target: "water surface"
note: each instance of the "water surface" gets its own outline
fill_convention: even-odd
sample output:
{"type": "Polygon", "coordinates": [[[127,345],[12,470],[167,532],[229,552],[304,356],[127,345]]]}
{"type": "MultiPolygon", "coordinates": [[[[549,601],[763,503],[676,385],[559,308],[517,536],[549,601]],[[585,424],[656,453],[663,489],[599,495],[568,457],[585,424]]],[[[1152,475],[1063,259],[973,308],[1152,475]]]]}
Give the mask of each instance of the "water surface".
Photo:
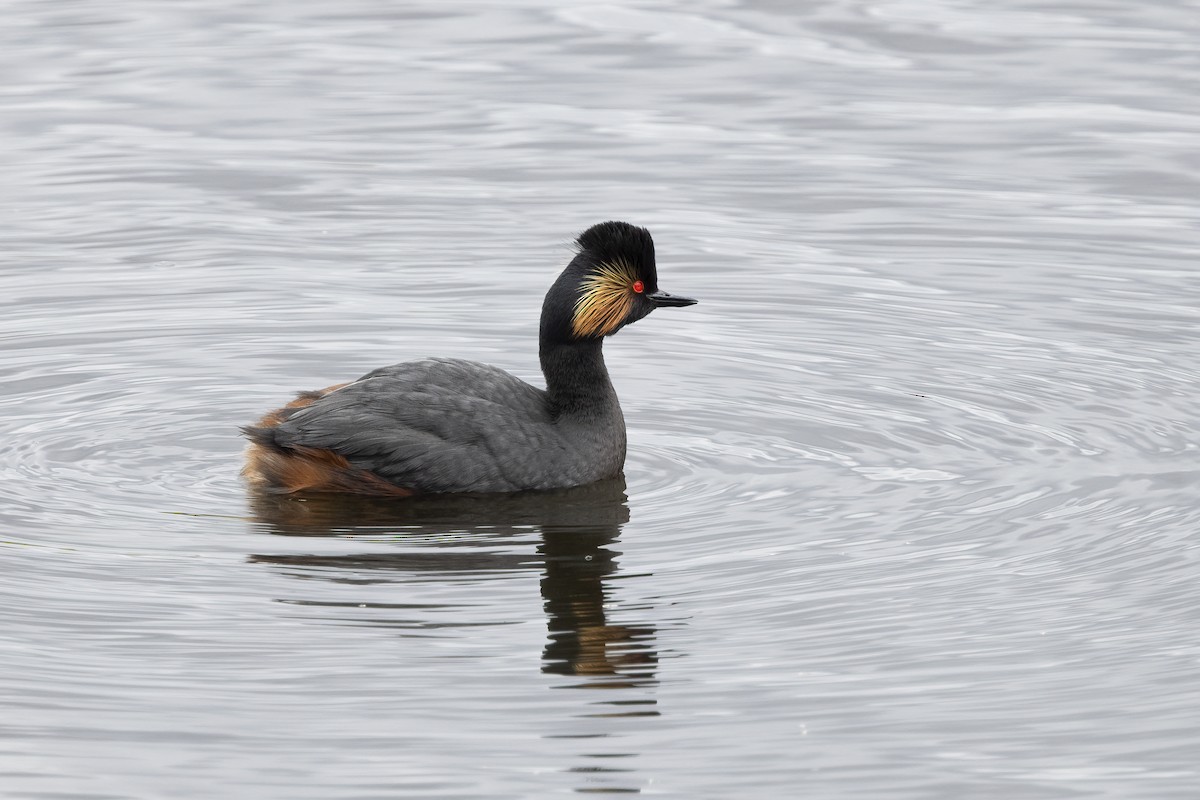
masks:
{"type": "Polygon", "coordinates": [[[6,576],[0,587],[0,784],[11,798],[527,798],[578,792],[635,792],[685,798],[1193,798],[1200,780],[1198,351],[1200,324],[1200,114],[1195,103],[1200,24],[1194,3],[732,2],[389,4],[352,3],[9,3],[0,16],[0,140],[6,190],[0,201],[0,552],[6,576]],[[656,235],[662,286],[702,303],[657,313],[611,339],[606,354],[629,421],[630,453],[624,480],[555,494],[394,502],[252,498],[239,482],[240,426],[297,391],[344,381],[381,365],[432,354],[482,359],[537,381],[536,312],[577,231],[610,217],[643,224],[656,235]]]}

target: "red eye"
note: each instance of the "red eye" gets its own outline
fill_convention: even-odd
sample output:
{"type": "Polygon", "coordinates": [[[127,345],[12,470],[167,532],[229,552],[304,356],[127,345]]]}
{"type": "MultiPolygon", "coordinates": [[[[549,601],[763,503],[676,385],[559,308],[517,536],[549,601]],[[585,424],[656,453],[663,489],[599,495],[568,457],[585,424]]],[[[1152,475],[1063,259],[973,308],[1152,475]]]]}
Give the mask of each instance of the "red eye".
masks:
{"type": "Polygon", "coordinates": [[[644,283],[640,280],[638,280],[633,283],[632,288],[635,293],[643,293],[644,289],[644,283]]]}

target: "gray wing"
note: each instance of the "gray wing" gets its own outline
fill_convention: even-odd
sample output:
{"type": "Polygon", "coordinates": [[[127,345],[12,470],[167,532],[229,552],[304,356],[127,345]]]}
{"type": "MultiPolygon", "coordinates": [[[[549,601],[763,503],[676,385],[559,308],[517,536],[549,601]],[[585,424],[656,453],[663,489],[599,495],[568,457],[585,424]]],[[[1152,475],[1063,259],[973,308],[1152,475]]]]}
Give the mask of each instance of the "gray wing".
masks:
{"type": "Polygon", "coordinates": [[[506,491],[553,486],[557,477],[546,466],[560,460],[566,445],[546,410],[544,392],[497,368],[456,359],[429,359],[381,368],[301,409],[274,429],[274,443],[285,448],[306,447],[335,451],[355,466],[370,471],[396,484],[423,492],[506,491]]]}

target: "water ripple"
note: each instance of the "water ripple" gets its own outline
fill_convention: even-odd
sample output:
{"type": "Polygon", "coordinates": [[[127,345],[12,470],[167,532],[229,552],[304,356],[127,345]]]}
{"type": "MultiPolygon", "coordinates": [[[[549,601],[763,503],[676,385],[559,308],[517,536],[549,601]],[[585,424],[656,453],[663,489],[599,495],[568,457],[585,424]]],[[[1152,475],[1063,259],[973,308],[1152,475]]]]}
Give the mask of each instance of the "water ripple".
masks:
{"type": "Polygon", "coordinates": [[[1200,20],[1189,3],[980,6],[879,0],[800,7],[772,2],[553,6],[537,0],[469,9],[343,4],[12,4],[0,29],[6,187],[0,293],[0,550],[5,560],[0,781],[17,794],[91,797],[252,795],[257,798],[540,796],[562,792],[656,792],[689,797],[902,797],[1193,797],[1196,780],[1196,563],[1200,291],[1194,74],[1200,20]],[[557,494],[392,503],[251,497],[238,480],[241,425],[288,396],[425,354],[479,358],[536,380],[537,311],[574,231],[615,216],[653,230],[664,288],[701,298],[693,309],[656,313],[605,345],[630,430],[625,481],[557,494]]]}

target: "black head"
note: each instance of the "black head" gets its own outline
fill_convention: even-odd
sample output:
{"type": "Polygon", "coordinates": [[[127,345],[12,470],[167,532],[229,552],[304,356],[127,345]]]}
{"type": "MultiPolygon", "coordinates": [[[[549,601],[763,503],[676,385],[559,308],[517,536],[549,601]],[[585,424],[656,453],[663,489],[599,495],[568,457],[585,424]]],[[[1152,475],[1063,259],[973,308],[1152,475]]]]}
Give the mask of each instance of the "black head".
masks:
{"type": "Polygon", "coordinates": [[[675,296],[660,291],[658,287],[653,239],[646,229],[621,222],[611,221],[598,224],[581,233],[576,241],[578,252],[547,295],[543,311],[543,334],[576,340],[602,338],[643,317],[659,306],[686,306],[696,303],[693,299],[675,296]]]}

